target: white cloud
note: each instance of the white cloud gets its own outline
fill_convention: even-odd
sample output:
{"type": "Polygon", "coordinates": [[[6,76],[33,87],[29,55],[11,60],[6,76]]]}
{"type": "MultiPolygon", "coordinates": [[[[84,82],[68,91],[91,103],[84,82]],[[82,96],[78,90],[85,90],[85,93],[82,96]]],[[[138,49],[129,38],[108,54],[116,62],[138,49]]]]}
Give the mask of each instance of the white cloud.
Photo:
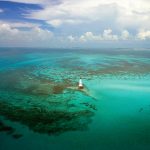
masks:
{"type": "Polygon", "coordinates": [[[124,40],[129,40],[131,37],[130,33],[126,30],[123,30],[121,34],[121,39],[124,40]]]}
{"type": "Polygon", "coordinates": [[[26,22],[10,22],[6,21],[8,22],[4,21],[0,21],[0,24],[8,24],[10,27],[15,28],[31,28],[38,27],[41,25],[39,24],[26,22]]]}
{"type": "Polygon", "coordinates": [[[150,30],[144,31],[146,30],[142,30],[137,34],[137,38],[141,40],[143,40],[150,39],[150,30]]]}
{"type": "Polygon", "coordinates": [[[95,35],[91,32],[87,32],[82,35],[79,37],[79,41],[83,42],[90,41],[114,41],[119,40],[118,35],[112,34],[112,30],[110,29],[106,29],[108,30],[104,30],[102,34],[96,35],[95,35]]]}
{"type": "MultiPolygon", "coordinates": [[[[10,0],[8,1],[19,2],[34,4],[38,4],[41,5],[43,9],[39,10],[28,10],[28,13],[23,15],[27,18],[43,20],[48,24],[56,28],[61,28],[60,32],[64,35],[72,34],[68,40],[72,41],[76,41],[76,37],[72,36],[77,33],[78,37],[80,37],[80,41],[95,40],[93,41],[110,40],[114,41],[117,40],[123,40],[144,39],[148,39],[148,33],[147,33],[150,29],[150,0],[10,0]],[[143,29],[145,31],[142,31],[135,36],[131,35],[134,33],[130,33],[133,29],[135,33],[135,31],[139,31],[139,29],[143,29]],[[100,34],[97,33],[98,29],[102,31],[108,28],[112,29],[106,30],[100,34]],[[112,34],[112,30],[116,31],[117,33],[120,32],[120,35],[112,34]],[[82,35],[79,34],[84,32],[86,33],[82,35]],[[92,31],[90,32],[86,32],[87,31],[92,31]],[[128,31],[124,29],[130,30],[128,31]]],[[[14,28],[21,27],[25,27],[32,28],[39,27],[39,25],[27,23],[21,24],[23,23],[14,23],[9,25],[14,28]]]]}
{"type": "Polygon", "coordinates": [[[112,30],[110,29],[106,29],[108,30],[104,30],[103,35],[103,39],[106,40],[118,40],[118,36],[117,35],[113,35],[112,32],[112,30]]]}
{"type": "Polygon", "coordinates": [[[119,34],[113,34],[113,31],[111,29],[107,29],[102,32],[104,33],[99,34],[95,34],[91,32],[87,32],[77,37],[76,35],[76,37],[71,35],[72,36],[68,36],[69,41],[82,42],[87,42],[91,41],[92,42],[109,41],[124,41],[131,40],[129,41],[145,40],[150,39],[150,30],[142,30],[136,34],[134,35],[133,35],[126,30],[124,30],[119,34]]]}
{"type": "Polygon", "coordinates": [[[105,41],[128,41],[126,40],[135,41],[140,40],[140,41],[142,40],[146,40],[150,39],[150,30],[140,30],[137,34],[133,35],[126,30],[124,30],[119,34],[113,34],[113,31],[110,29],[106,29],[102,32],[104,33],[99,34],[95,34],[91,32],[87,32],[83,34],[78,37],[71,36],[72,39],[76,39],[74,41],[80,42],[84,42],[93,41],[94,42],[98,41],[96,42],[105,41]]]}
{"type": "Polygon", "coordinates": [[[70,42],[70,44],[87,43],[106,41],[113,41],[132,40],[130,41],[143,40],[150,39],[150,30],[142,30],[135,35],[133,35],[126,30],[124,30],[118,34],[114,34],[112,30],[113,29],[105,29],[102,33],[98,34],[91,32],[85,32],[84,34],[77,36],[70,35],[62,36],[54,36],[52,32],[44,29],[39,28],[41,27],[34,26],[31,28],[27,30],[21,30],[16,27],[16,26],[8,24],[9,23],[0,23],[0,46],[9,44],[11,46],[15,46],[13,45],[20,46],[26,46],[49,46],[51,45],[53,47],[52,43],[55,46],[60,46],[64,44],[69,45],[70,42]]]}
{"type": "Polygon", "coordinates": [[[12,27],[8,24],[0,24],[0,43],[19,44],[18,45],[22,43],[28,43],[32,44],[35,43],[40,44],[38,43],[45,41],[43,42],[48,41],[46,42],[50,41],[53,35],[52,32],[51,32],[47,30],[42,29],[38,27],[34,27],[29,30],[25,31],[20,30],[16,28],[12,27]]]}
{"type": "Polygon", "coordinates": [[[81,41],[84,40],[82,41],[91,40],[101,40],[101,35],[95,35],[91,32],[88,32],[84,33],[84,35],[81,35],[80,39],[81,37],[81,41]]]}
{"type": "Polygon", "coordinates": [[[79,20],[67,19],[62,20],[64,19],[52,19],[54,20],[46,21],[46,22],[54,27],[58,27],[62,25],[63,24],[78,24],[82,21],[79,20]]]}
{"type": "MultiPolygon", "coordinates": [[[[52,5],[52,1],[44,0],[40,2],[45,6],[43,10],[29,12],[31,13],[25,17],[36,19],[39,19],[47,21],[52,25],[56,27],[58,27],[63,24],[68,24],[85,23],[90,23],[88,22],[107,20],[109,23],[109,20],[117,26],[121,28],[131,27],[135,27],[139,28],[141,27],[150,28],[150,5],[149,0],[138,0],[134,1],[128,0],[108,0],[110,1],[102,0],[61,0],[60,3],[56,4],[57,5],[52,5]],[[59,24],[58,22],[59,19],[59,24]]],[[[35,0],[36,3],[40,3],[39,0],[35,0]]]]}
{"type": "Polygon", "coordinates": [[[63,22],[59,19],[56,19],[52,20],[46,22],[54,27],[57,27],[61,25],[62,23],[63,22]]]}
{"type": "MultiPolygon", "coordinates": [[[[101,23],[106,23],[110,22],[110,24],[117,28],[121,31],[122,30],[126,28],[130,28],[133,29],[133,28],[138,31],[141,27],[142,28],[147,30],[150,29],[150,1],[148,0],[94,0],[10,0],[8,1],[27,3],[33,4],[37,4],[41,5],[43,9],[41,10],[29,10],[29,11],[25,16],[25,17],[34,19],[38,19],[46,21],[49,24],[55,27],[59,27],[65,24],[66,25],[77,25],[82,24],[95,23],[95,21],[99,21],[99,25],[101,25],[101,23]]],[[[106,27],[109,28],[108,24],[106,27]]]]}

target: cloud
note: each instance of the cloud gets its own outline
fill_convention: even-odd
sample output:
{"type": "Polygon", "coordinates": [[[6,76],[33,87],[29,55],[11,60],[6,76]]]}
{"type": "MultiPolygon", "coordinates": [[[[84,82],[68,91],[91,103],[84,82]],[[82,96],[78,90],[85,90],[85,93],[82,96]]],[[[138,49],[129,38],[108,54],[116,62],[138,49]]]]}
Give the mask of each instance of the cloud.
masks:
{"type": "Polygon", "coordinates": [[[137,38],[141,40],[143,40],[150,39],[150,30],[144,31],[146,30],[142,30],[137,34],[137,38]]]}
{"type": "MultiPolygon", "coordinates": [[[[30,21],[30,19],[41,20],[41,26],[44,22],[47,26],[54,27],[56,32],[60,31],[60,34],[69,35],[74,35],[78,36],[82,33],[86,33],[87,31],[91,31],[93,33],[87,33],[88,35],[84,34],[81,38],[84,42],[85,37],[90,39],[91,38],[97,40],[118,40],[118,35],[112,34],[112,30],[117,33],[120,32],[119,38],[123,40],[128,40],[133,38],[130,32],[135,33],[140,29],[144,29],[145,31],[150,30],[150,9],[149,0],[138,0],[134,1],[128,0],[108,0],[110,1],[102,0],[20,0],[9,0],[7,1],[35,4],[41,5],[42,9],[38,10],[34,10],[28,9],[22,13],[26,20],[30,21]],[[100,35],[98,35],[99,30],[105,32],[100,35]],[[104,31],[104,29],[109,29],[107,28],[111,28],[111,30],[104,31]]],[[[13,27],[22,26],[26,26],[31,27],[35,26],[39,27],[39,25],[35,25],[27,23],[23,25],[18,23],[13,27]]]]}
{"type": "Polygon", "coordinates": [[[66,38],[71,42],[73,42],[77,39],[71,35],[66,38]]]}
{"type": "Polygon", "coordinates": [[[150,39],[150,30],[142,30],[137,33],[138,34],[132,35],[128,30],[124,30],[117,34],[113,34],[115,33],[110,29],[105,29],[102,33],[98,34],[91,32],[86,32],[81,35],[77,36],[77,35],[56,35],[50,31],[43,29],[38,26],[33,26],[31,27],[27,30],[21,30],[20,28],[16,28],[22,26],[22,24],[12,24],[4,23],[0,22],[0,45],[3,46],[43,46],[60,47],[66,45],[66,46],[71,45],[69,46],[74,45],[74,46],[82,44],[96,43],[100,43],[104,41],[129,41],[141,41],[145,40],[150,39]]]}
{"type": "Polygon", "coordinates": [[[54,19],[52,20],[46,22],[54,27],[57,27],[61,25],[62,23],[63,22],[59,19],[54,19]]]}
{"type": "MultiPolygon", "coordinates": [[[[11,20],[9,20],[7,14],[10,11],[6,11],[1,5],[0,13],[4,14],[3,20],[0,20],[0,45],[27,45],[48,45],[52,46],[54,42],[56,46],[72,45],[76,46],[77,45],[79,46],[83,44],[87,45],[93,43],[101,43],[107,41],[111,43],[123,42],[134,41],[138,42],[140,41],[144,43],[150,41],[150,7],[149,0],[88,0],[3,0],[6,1],[17,2],[17,6],[22,14],[17,15],[14,10],[11,16],[11,20]],[[24,7],[19,3],[32,4],[36,4],[39,6],[41,6],[40,9],[35,9],[24,7]]],[[[12,9],[8,7],[6,10],[12,9]]]]}
{"type": "Polygon", "coordinates": [[[129,40],[131,37],[130,33],[126,30],[123,30],[121,34],[121,37],[119,37],[123,40],[129,40]]]}
{"type": "Polygon", "coordinates": [[[118,40],[118,36],[117,35],[113,35],[112,32],[112,30],[110,29],[106,29],[108,30],[104,30],[103,35],[103,39],[106,40],[118,40]]]}
{"type": "Polygon", "coordinates": [[[95,3],[93,2],[92,3],[88,0],[87,2],[83,0],[84,1],[71,1],[65,0],[61,3],[57,5],[53,5],[49,4],[50,5],[45,6],[43,10],[34,11],[30,12],[26,15],[27,18],[34,19],[44,20],[46,21],[53,26],[59,26],[63,24],[76,24],[87,23],[93,21],[100,20],[104,20],[107,18],[105,17],[110,17],[114,15],[116,15],[117,11],[116,4],[112,3],[99,5],[99,3],[96,3],[98,5],[91,5],[95,3]],[[109,14],[108,12],[109,9],[109,14]]]}
{"type": "Polygon", "coordinates": [[[35,2],[40,3],[42,3],[43,7],[43,10],[34,11],[28,12],[30,13],[25,16],[28,18],[44,20],[46,21],[53,26],[58,27],[64,24],[87,24],[90,22],[98,21],[101,22],[108,22],[112,23],[118,27],[123,29],[124,28],[130,28],[135,27],[139,28],[142,27],[149,28],[150,26],[150,11],[149,13],[150,8],[149,1],[147,0],[138,0],[134,1],[128,0],[108,0],[110,1],[102,0],[62,0],[57,3],[53,6],[52,1],[44,0],[40,2],[36,0],[35,2]]]}
{"type": "Polygon", "coordinates": [[[14,22],[4,21],[0,21],[1,26],[3,24],[7,24],[12,28],[27,28],[40,27],[40,24],[36,23],[22,22],[14,22]]]}
{"type": "Polygon", "coordinates": [[[132,41],[145,40],[150,39],[150,30],[142,30],[136,34],[134,35],[133,35],[126,30],[124,30],[119,34],[113,34],[113,33],[112,29],[106,29],[102,32],[104,33],[99,34],[95,34],[91,32],[87,32],[77,37],[70,35],[72,36],[68,36],[69,41],[84,42],[92,41],[92,42],[109,41],[130,41],[128,40],[132,41]]]}
{"type": "Polygon", "coordinates": [[[46,21],[46,23],[47,23],[54,27],[59,27],[63,24],[79,24],[80,22],[80,20],[64,19],[66,20],[58,19],[52,19],[54,20],[46,21]]]}
{"type": "Polygon", "coordinates": [[[49,42],[53,36],[53,33],[47,30],[42,29],[38,27],[34,27],[30,29],[25,31],[17,29],[18,28],[13,27],[8,24],[3,24],[5,23],[1,24],[0,25],[0,42],[1,44],[5,43],[9,43],[11,46],[17,44],[15,45],[26,44],[36,44],[34,43],[38,44],[44,42],[49,42]]]}
{"type": "Polygon", "coordinates": [[[91,32],[87,32],[82,35],[79,37],[79,41],[83,42],[90,41],[114,41],[119,40],[118,37],[118,35],[112,34],[112,30],[111,29],[107,29],[105,30],[104,30],[102,34],[96,35],[95,35],[91,32]]]}

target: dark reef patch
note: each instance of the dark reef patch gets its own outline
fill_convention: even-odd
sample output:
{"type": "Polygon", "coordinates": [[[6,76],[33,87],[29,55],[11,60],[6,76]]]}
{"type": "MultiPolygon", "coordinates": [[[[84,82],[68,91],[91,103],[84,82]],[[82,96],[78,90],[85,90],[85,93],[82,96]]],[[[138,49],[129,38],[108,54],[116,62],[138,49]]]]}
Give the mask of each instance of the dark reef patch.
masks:
{"type": "MultiPolygon", "coordinates": [[[[51,135],[55,135],[68,131],[76,131],[80,130],[80,131],[88,129],[88,125],[91,121],[91,116],[95,115],[94,114],[94,112],[87,110],[79,110],[74,112],[70,112],[66,110],[59,110],[54,111],[48,110],[42,108],[38,108],[34,107],[35,108],[30,108],[26,109],[18,106],[14,106],[5,102],[1,101],[0,104],[0,114],[13,121],[16,121],[28,126],[30,129],[36,132],[41,133],[46,133],[51,135]]],[[[15,136],[15,138],[18,138],[18,136],[15,136]]]]}
{"type": "Polygon", "coordinates": [[[15,131],[15,129],[10,126],[9,126],[5,124],[1,121],[0,122],[0,132],[5,132],[9,134],[16,132],[15,131]]]}
{"type": "Polygon", "coordinates": [[[61,94],[66,88],[70,86],[74,86],[74,82],[73,84],[72,81],[68,79],[63,79],[60,81],[56,81],[49,78],[48,79],[41,75],[36,76],[31,73],[29,69],[21,70],[23,69],[15,69],[17,70],[12,70],[1,73],[0,74],[1,82],[0,86],[0,90],[13,91],[14,91],[30,95],[45,96],[47,96],[51,94],[61,94]]]}
{"type": "Polygon", "coordinates": [[[18,139],[22,137],[23,135],[19,133],[16,133],[16,129],[8,125],[2,121],[0,119],[0,132],[3,132],[9,135],[15,139],[18,139]]]}
{"type": "Polygon", "coordinates": [[[20,134],[13,134],[12,137],[16,139],[18,139],[22,137],[24,135],[20,134]]]}

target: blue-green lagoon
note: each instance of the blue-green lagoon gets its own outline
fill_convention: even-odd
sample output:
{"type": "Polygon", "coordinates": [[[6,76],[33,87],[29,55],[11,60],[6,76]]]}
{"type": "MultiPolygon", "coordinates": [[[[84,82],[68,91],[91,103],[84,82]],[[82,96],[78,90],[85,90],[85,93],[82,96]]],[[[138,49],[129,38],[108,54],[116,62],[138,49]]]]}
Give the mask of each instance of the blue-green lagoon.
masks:
{"type": "Polygon", "coordinates": [[[150,49],[125,49],[121,48],[115,49],[59,49],[25,48],[0,48],[0,150],[28,150],[49,150],[136,150],[150,150],[150,49]],[[81,76],[84,86],[83,90],[78,89],[78,82],[81,76]]]}

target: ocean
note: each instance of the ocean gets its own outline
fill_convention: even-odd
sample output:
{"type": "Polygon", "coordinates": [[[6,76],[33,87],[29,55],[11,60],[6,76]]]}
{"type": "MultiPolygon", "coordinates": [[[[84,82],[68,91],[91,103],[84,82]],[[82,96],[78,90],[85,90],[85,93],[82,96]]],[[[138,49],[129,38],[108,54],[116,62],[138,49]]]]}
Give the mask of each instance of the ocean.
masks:
{"type": "Polygon", "coordinates": [[[32,149],[41,150],[150,150],[150,49],[124,48],[103,48],[91,49],[73,48],[69,49],[35,48],[0,48],[0,150],[34,150],[32,149]],[[78,89],[78,82],[81,77],[85,89],[78,89]]]}

